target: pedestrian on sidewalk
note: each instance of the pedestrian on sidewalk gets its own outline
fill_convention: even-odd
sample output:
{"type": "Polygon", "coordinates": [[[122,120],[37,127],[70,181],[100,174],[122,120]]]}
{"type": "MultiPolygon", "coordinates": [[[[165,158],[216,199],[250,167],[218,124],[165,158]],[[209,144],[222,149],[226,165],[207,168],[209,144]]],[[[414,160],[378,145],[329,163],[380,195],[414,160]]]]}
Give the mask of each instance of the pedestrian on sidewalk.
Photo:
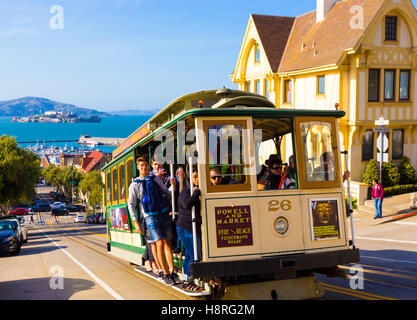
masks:
{"type": "Polygon", "coordinates": [[[372,199],[374,200],[376,212],[374,219],[382,218],[382,206],[384,195],[384,189],[382,185],[378,182],[378,179],[374,179],[373,181],[372,194],[372,199]]]}

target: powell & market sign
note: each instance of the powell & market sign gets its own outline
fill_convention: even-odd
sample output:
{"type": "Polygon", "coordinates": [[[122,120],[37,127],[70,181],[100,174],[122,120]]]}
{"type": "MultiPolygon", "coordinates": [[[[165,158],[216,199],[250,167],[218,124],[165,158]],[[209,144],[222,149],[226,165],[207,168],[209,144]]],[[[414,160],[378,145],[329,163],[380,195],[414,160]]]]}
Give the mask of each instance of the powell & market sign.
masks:
{"type": "Polygon", "coordinates": [[[251,218],[251,210],[250,206],[237,206],[231,207],[216,207],[215,210],[217,245],[218,248],[246,246],[253,245],[252,227],[251,218]]]}

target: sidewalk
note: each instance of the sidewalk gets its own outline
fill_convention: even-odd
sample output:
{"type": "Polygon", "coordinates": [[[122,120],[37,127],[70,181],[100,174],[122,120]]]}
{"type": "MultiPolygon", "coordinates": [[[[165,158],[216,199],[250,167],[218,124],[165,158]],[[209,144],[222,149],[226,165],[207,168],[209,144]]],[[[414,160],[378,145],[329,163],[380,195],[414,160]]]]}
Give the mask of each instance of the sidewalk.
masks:
{"type": "MultiPolygon", "coordinates": [[[[386,221],[406,214],[413,213],[417,212],[417,209],[410,209],[410,205],[411,193],[403,194],[402,195],[392,196],[384,198],[383,202],[382,211],[382,219],[376,219],[380,222],[386,221]]],[[[360,216],[367,217],[371,219],[375,216],[375,211],[374,200],[367,200],[364,205],[359,207],[359,209],[354,210],[354,216],[360,216]]]]}

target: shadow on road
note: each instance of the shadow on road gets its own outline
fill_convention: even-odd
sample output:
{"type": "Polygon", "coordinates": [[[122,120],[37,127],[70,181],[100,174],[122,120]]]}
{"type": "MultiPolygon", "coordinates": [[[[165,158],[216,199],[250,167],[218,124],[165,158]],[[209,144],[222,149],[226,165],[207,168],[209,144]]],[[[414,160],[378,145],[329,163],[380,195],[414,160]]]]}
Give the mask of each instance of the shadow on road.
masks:
{"type": "MultiPolygon", "coordinates": [[[[72,296],[78,292],[88,290],[95,286],[94,282],[82,279],[66,278],[63,279],[58,277],[54,277],[48,278],[40,278],[20,280],[1,282],[0,291],[0,300],[69,300],[72,296]]],[[[90,299],[94,299],[93,295],[90,299]]],[[[83,300],[88,298],[83,297],[83,300]]]]}

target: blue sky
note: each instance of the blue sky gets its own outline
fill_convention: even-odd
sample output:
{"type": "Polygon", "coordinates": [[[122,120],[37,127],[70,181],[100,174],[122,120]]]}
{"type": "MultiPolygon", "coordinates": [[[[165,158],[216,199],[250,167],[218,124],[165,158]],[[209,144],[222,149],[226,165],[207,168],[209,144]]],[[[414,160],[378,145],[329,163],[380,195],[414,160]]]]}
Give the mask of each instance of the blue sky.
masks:
{"type": "Polygon", "coordinates": [[[219,88],[223,86],[235,88],[229,77],[235,65],[250,13],[290,16],[296,16],[315,9],[316,0],[260,0],[256,1],[240,0],[180,0],[176,1],[130,0],[0,0],[0,100],[6,100],[27,96],[37,96],[105,111],[132,109],[161,108],[177,97],[198,90],[219,88]],[[62,6],[64,14],[64,30],[53,30],[50,26],[51,15],[50,8],[55,5],[62,6]]]}

